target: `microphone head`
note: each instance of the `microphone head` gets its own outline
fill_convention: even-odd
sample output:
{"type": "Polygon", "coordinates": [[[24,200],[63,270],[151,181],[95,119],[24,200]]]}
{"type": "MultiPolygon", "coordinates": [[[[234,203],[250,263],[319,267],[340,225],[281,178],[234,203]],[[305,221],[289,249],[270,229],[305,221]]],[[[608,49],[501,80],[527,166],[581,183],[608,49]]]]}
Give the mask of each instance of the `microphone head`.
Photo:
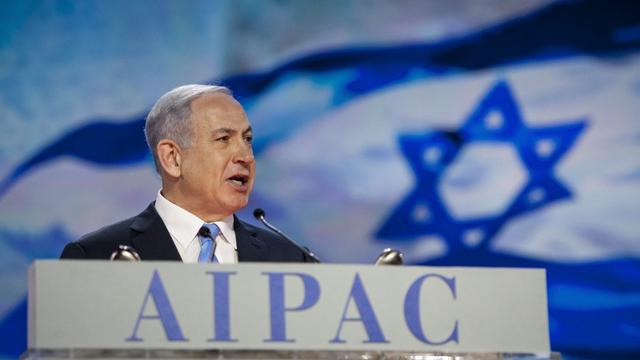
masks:
{"type": "Polygon", "coordinates": [[[119,245],[117,250],[112,253],[110,257],[110,261],[132,261],[137,262],[142,260],[136,250],[132,247],[125,245],[119,245]]]}
{"type": "Polygon", "coordinates": [[[254,217],[259,220],[265,216],[265,214],[264,210],[260,208],[256,208],[255,210],[254,208],[253,215],[254,217]]]}
{"type": "Polygon", "coordinates": [[[403,254],[399,251],[395,249],[388,248],[383,250],[383,251],[376,260],[375,265],[402,265],[404,261],[403,260],[403,254]]]}

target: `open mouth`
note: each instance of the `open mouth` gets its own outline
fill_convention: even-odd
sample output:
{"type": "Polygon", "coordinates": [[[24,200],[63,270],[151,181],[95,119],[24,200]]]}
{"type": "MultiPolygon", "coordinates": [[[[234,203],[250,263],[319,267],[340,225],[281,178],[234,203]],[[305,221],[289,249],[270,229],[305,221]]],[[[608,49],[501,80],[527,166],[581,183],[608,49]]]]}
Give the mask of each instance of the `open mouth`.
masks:
{"type": "Polygon", "coordinates": [[[243,187],[244,186],[248,183],[249,179],[249,176],[247,175],[233,175],[226,180],[230,181],[233,184],[237,186],[243,187]]]}

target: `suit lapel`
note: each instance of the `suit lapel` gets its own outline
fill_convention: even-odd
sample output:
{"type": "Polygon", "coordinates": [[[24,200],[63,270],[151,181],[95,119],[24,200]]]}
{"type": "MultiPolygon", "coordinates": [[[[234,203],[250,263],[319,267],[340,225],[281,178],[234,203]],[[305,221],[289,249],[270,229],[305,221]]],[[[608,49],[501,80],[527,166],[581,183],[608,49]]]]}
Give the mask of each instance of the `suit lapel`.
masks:
{"type": "Polygon", "coordinates": [[[154,203],[152,203],[144,211],[137,216],[130,226],[132,233],[132,241],[133,246],[139,254],[142,260],[163,260],[182,261],[182,260],[165,225],[155,209],[154,203]]]}
{"type": "Polygon", "coordinates": [[[234,230],[236,235],[236,239],[238,252],[238,262],[255,262],[268,261],[268,253],[266,245],[262,240],[258,239],[256,231],[251,231],[247,226],[234,215],[234,230]]]}

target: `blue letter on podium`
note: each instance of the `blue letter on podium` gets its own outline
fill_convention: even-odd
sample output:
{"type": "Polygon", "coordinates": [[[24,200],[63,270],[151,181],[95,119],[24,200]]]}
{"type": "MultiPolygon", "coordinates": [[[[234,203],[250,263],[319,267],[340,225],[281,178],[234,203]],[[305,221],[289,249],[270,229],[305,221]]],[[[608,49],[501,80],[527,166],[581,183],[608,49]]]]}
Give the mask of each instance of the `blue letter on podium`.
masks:
{"type": "Polygon", "coordinates": [[[295,340],[286,338],[286,330],[285,311],[299,311],[307,309],[316,304],[320,296],[320,287],[318,281],[310,275],[302,273],[292,273],[264,272],[263,275],[269,276],[270,306],[271,334],[271,338],[263,340],[266,342],[294,342],[295,340]],[[285,295],[284,276],[297,276],[303,281],[304,289],[302,304],[296,307],[285,307],[285,295]]]}
{"type": "Polygon", "coordinates": [[[135,325],[132,334],[126,341],[144,341],[136,335],[141,320],[146,319],[159,319],[165,331],[168,341],[188,341],[183,335],[178,322],[171,305],[160,277],[157,270],[155,270],[152,277],[150,285],[145,297],[135,325]],[[147,302],[150,297],[153,298],[157,311],[158,315],[144,315],[147,302]]]}
{"type": "Polygon", "coordinates": [[[363,286],[358,273],[356,273],[350,294],[347,300],[343,313],[341,321],[338,328],[336,336],[329,343],[345,343],[345,340],[340,339],[340,332],[345,321],[361,321],[364,325],[369,340],[363,342],[365,343],[388,343],[384,336],[372,307],[363,286]],[[351,318],[346,317],[347,311],[352,298],[361,317],[351,318]]]}
{"type": "Polygon", "coordinates": [[[214,341],[235,342],[238,340],[230,338],[230,329],[229,280],[230,275],[236,274],[236,272],[208,272],[206,273],[213,276],[214,284],[214,302],[213,300],[215,317],[214,328],[214,337],[207,340],[212,342],[214,341]]]}
{"type": "Polygon", "coordinates": [[[453,330],[449,337],[442,341],[430,341],[425,335],[421,325],[420,306],[420,292],[422,283],[431,277],[441,280],[449,287],[454,299],[456,299],[456,295],[455,278],[448,279],[438,274],[426,274],[414,281],[407,292],[404,304],[404,314],[407,325],[414,336],[421,341],[430,345],[441,345],[451,341],[458,343],[458,321],[456,320],[453,330]]]}

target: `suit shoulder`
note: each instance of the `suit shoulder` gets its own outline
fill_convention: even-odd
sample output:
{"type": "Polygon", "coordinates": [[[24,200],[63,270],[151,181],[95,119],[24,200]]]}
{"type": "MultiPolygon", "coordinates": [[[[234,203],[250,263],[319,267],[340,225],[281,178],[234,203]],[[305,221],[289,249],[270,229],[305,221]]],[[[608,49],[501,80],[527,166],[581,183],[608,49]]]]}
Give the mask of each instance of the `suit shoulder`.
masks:
{"type": "Polygon", "coordinates": [[[258,234],[259,237],[265,239],[270,239],[274,238],[279,240],[283,240],[282,239],[272,232],[259,227],[247,222],[240,220],[239,220],[244,227],[250,232],[258,234]]]}
{"type": "Polygon", "coordinates": [[[132,217],[127,219],[105,226],[99,229],[84,235],[77,240],[77,242],[97,242],[109,240],[113,239],[115,237],[121,237],[117,235],[123,235],[127,234],[131,231],[130,227],[136,217],[132,217]]]}
{"type": "Polygon", "coordinates": [[[129,245],[131,229],[130,227],[136,217],[132,217],[113,224],[105,226],[97,230],[84,235],[77,240],[66,245],[61,255],[61,259],[108,259],[113,251],[117,249],[118,245],[129,245]]]}
{"type": "Polygon", "coordinates": [[[240,221],[246,230],[255,235],[268,249],[268,259],[265,261],[286,262],[305,262],[310,261],[307,257],[297,246],[278,235],[270,231],[253,225],[243,221],[240,221]]]}
{"type": "Polygon", "coordinates": [[[246,222],[242,221],[242,223],[247,230],[252,233],[256,234],[257,238],[265,242],[270,246],[283,247],[289,247],[296,248],[292,244],[278,235],[270,231],[251,224],[246,222]]]}

